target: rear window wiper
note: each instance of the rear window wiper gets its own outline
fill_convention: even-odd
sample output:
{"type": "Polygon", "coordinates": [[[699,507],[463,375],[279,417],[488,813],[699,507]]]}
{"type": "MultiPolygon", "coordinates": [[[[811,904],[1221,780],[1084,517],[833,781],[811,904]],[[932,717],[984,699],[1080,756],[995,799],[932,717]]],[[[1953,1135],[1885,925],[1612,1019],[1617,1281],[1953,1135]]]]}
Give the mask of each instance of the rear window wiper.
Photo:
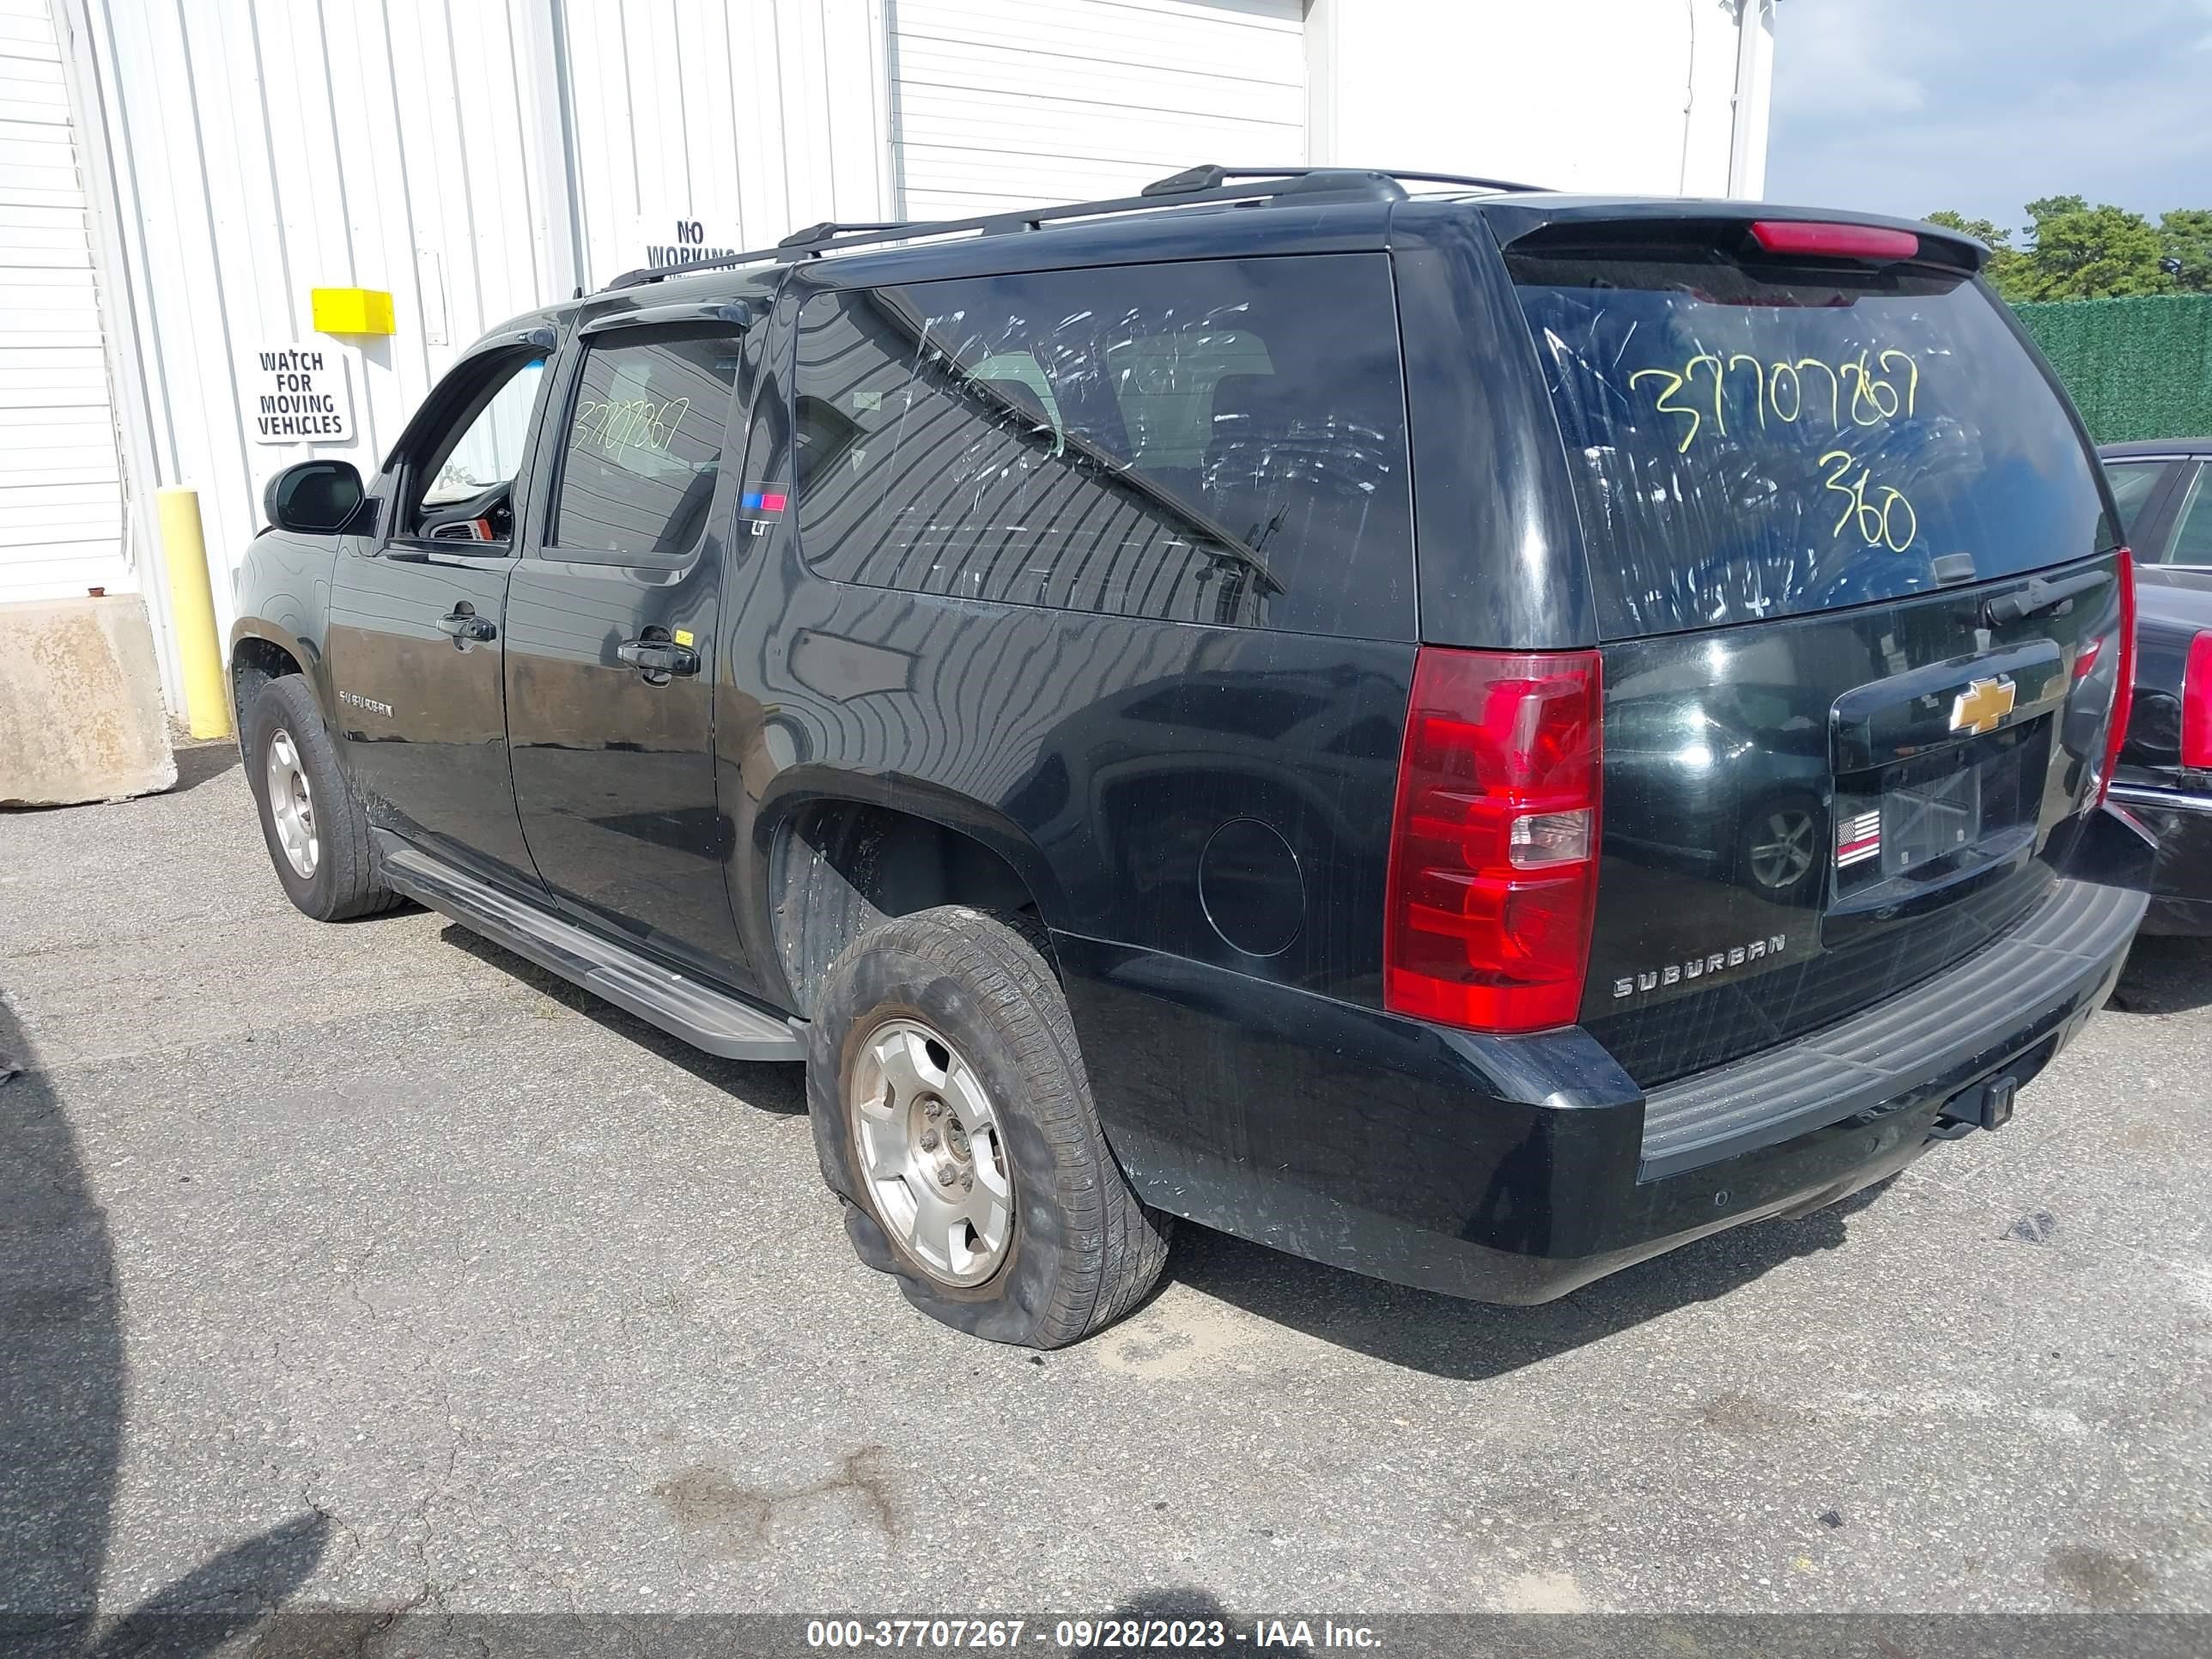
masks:
{"type": "Polygon", "coordinates": [[[2099,571],[2082,574],[2051,582],[2039,577],[2030,577],[2024,589],[1987,601],[1984,607],[1984,622],[1991,628],[2003,627],[2051,608],[2101,585],[2110,580],[2108,573],[2099,571]]]}

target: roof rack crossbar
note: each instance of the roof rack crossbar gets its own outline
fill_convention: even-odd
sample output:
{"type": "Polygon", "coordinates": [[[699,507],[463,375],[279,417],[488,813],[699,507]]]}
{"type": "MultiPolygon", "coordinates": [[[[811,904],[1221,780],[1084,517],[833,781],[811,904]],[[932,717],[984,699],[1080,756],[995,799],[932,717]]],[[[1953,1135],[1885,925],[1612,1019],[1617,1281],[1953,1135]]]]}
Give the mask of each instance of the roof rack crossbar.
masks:
{"type": "Polygon", "coordinates": [[[1150,197],[1170,196],[1218,187],[1231,179],[1273,178],[1296,179],[1319,174],[1357,172],[1378,175],[1395,181],[1457,185],[1491,191],[1517,192],[1543,191],[1545,186],[1486,177],[1394,168],[1347,169],[1310,167],[1230,167],[1205,163],[1144,185],[1142,194],[1150,197]]]}
{"type": "Polygon", "coordinates": [[[1548,186],[1486,177],[1385,168],[1381,170],[1388,176],[1403,181],[1464,185],[1498,192],[1542,192],[1550,190],[1548,186]]]}
{"type": "Polygon", "coordinates": [[[845,234],[889,230],[901,228],[905,222],[846,222],[823,221],[795,231],[780,240],[776,246],[787,249],[800,249],[823,243],[845,234]]]}
{"type": "Polygon", "coordinates": [[[1212,204],[1256,202],[1282,198],[1336,195],[1380,200],[1405,199],[1401,181],[1449,183],[1495,191],[1530,191],[1539,187],[1452,175],[1334,167],[1232,168],[1207,164],[1147,185],[1137,196],[1036,207],[947,221],[860,222],[823,222],[793,232],[772,246],[673,264],[631,270],[614,277],[600,292],[620,290],[678,276],[836,252],[893,242],[971,234],[987,236],[1036,230],[1053,222],[1212,204]]]}

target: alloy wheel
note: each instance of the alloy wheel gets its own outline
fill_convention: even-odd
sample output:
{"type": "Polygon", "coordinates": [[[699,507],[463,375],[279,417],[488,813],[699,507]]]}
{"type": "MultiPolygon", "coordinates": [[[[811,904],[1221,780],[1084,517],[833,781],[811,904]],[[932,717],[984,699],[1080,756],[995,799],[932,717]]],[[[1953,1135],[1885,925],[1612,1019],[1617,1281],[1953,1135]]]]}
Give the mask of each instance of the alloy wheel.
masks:
{"type": "Polygon", "coordinates": [[[301,879],[313,879],[319,861],[319,846],[313,793],[295,745],[288,731],[279,727],[272,733],[266,753],[266,782],[269,809],[278,842],[289,864],[301,879]]]}
{"type": "Polygon", "coordinates": [[[866,1036],[852,1068],[846,1097],[862,1173],[880,1219],[908,1253],[931,1277],[956,1288],[981,1284],[1001,1266],[1012,1237],[1015,1200],[1001,1122],[981,1078],[943,1036],[919,1021],[902,1018],[885,1021],[866,1036]]]}

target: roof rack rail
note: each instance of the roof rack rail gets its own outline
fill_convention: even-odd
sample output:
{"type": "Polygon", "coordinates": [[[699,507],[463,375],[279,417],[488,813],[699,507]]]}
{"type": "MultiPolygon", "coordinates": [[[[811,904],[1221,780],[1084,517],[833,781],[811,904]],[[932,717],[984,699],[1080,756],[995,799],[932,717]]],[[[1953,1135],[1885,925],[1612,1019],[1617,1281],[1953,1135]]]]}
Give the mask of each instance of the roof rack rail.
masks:
{"type": "Polygon", "coordinates": [[[1549,192],[1553,186],[1479,176],[1382,168],[1388,176],[1403,181],[1463,185],[1500,193],[1549,192]]]}
{"type": "Polygon", "coordinates": [[[1158,198],[1223,190],[1237,180],[1279,180],[1271,191],[1248,187],[1244,194],[1284,195],[1326,191],[1401,199],[1405,193],[1389,176],[1372,169],[1292,167],[1277,168],[1234,168],[1206,163],[1144,185],[1139,194],[1159,205],[1158,198]]]}
{"type": "Polygon", "coordinates": [[[846,222],[823,221],[793,232],[779,241],[778,247],[795,249],[808,247],[841,235],[866,232],[884,231],[900,228],[908,222],[846,222]]]}
{"type": "Polygon", "coordinates": [[[1334,167],[1232,168],[1207,163],[1147,185],[1137,196],[1043,206],[956,220],[922,222],[843,222],[826,221],[796,230],[773,246],[672,264],[630,270],[611,279],[600,292],[620,290],[678,276],[789,259],[794,253],[811,258],[850,248],[967,234],[987,236],[1041,229],[1048,222],[1218,203],[1224,204],[1317,196],[1352,197],[1376,200],[1405,200],[1403,181],[1445,183],[1498,191],[1536,191],[1537,186],[1456,175],[1334,167]]]}
{"type": "MultiPolygon", "coordinates": [[[[1297,179],[1332,173],[1348,173],[1355,170],[1307,167],[1230,167],[1205,163],[1145,185],[1141,193],[1150,198],[1217,188],[1237,179],[1279,178],[1297,179]]],[[[1497,191],[1536,191],[1545,190],[1545,186],[1485,177],[1389,168],[1357,170],[1395,181],[1457,185],[1497,191]]]]}

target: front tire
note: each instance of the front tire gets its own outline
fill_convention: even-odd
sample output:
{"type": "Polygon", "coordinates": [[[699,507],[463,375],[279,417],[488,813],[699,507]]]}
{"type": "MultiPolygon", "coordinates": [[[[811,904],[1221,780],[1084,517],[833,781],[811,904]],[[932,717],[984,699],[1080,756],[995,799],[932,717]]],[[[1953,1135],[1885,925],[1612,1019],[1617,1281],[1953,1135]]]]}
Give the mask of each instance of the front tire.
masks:
{"type": "Polygon", "coordinates": [[[896,1277],[910,1304],[942,1322],[987,1340],[1042,1348],[1063,1346],[1122,1317],[1152,1289],[1166,1261],[1168,1220],[1141,1204],[1115,1162],[1099,1126],[1065,1000],[1042,951],[1042,929],[961,907],[944,907],[885,921],[855,939],[829,969],[809,1026],[808,1104],[825,1180],[844,1201],[848,1232],[864,1262],[896,1277]]]}
{"type": "Polygon", "coordinates": [[[366,813],[341,768],[312,690],[301,676],[287,675],[264,683],[246,714],[245,752],[247,775],[276,873],[295,908],[317,921],[337,921],[390,909],[400,900],[379,880],[366,813]]]}

